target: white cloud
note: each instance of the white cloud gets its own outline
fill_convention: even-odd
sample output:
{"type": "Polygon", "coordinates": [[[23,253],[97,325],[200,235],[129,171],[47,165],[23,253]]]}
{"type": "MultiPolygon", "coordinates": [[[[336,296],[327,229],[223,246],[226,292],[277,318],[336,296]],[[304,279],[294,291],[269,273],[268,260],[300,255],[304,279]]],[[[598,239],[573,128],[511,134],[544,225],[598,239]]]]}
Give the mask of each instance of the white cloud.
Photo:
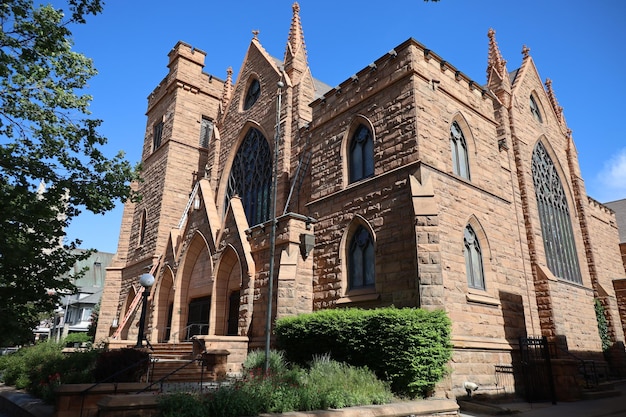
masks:
{"type": "Polygon", "coordinates": [[[626,198],[626,148],[622,148],[621,150],[607,161],[605,163],[602,170],[598,173],[598,181],[602,186],[607,195],[616,196],[611,200],[626,198]]]}

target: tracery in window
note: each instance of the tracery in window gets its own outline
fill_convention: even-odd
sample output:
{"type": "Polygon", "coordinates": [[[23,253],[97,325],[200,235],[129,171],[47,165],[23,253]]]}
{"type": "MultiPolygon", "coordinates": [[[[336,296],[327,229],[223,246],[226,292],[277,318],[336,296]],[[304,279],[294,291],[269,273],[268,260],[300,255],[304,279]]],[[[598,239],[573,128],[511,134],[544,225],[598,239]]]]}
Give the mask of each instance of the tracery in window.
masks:
{"type": "Polygon", "coordinates": [[[351,138],[349,148],[349,182],[351,183],[374,175],[374,161],[373,138],[371,131],[364,125],[360,124],[354,132],[351,138]]]}
{"type": "Polygon", "coordinates": [[[348,250],[348,274],[349,290],[369,288],[373,288],[375,284],[375,264],[374,241],[372,236],[368,230],[360,224],[352,236],[348,250]]]}
{"type": "Polygon", "coordinates": [[[471,226],[467,225],[464,232],[464,254],[466,266],[466,270],[468,285],[470,288],[486,290],[481,248],[475,232],[471,226]]]}
{"type": "Polygon", "coordinates": [[[263,222],[269,219],[270,212],[272,167],[271,152],[267,141],[261,132],[255,128],[251,128],[247,133],[236,154],[232,165],[228,181],[225,205],[227,208],[231,198],[237,195],[241,198],[248,223],[252,226],[263,222]]]}
{"type": "Polygon", "coordinates": [[[259,80],[255,78],[251,82],[249,86],[245,96],[243,109],[246,110],[252,107],[260,96],[261,89],[259,80]]]}
{"type": "Polygon", "coordinates": [[[455,120],[452,124],[450,131],[450,140],[452,156],[453,173],[469,180],[470,178],[467,144],[463,133],[458,123],[455,120]]]}
{"type": "Polygon", "coordinates": [[[555,166],[542,143],[538,142],[534,150],[532,158],[532,172],[546,257],[548,267],[555,276],[573,282],[582,283],[568,205],[564,189],[555,166]]]}
{"type": "Polygon", "coordinates": [[[542,118],[540,110],[538,105],[534,97],[531,94],[530,99],[530,111],[537,122],[542,123],[542,118]]]}

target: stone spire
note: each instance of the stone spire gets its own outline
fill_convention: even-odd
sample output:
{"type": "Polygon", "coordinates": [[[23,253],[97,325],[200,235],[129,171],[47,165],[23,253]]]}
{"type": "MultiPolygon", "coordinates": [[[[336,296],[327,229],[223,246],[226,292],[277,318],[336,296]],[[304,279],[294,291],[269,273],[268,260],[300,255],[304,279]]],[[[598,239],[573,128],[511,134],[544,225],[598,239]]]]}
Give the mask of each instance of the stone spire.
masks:
{"type": "Polygon", "coordinates": [[[488,62],[487,71],[487,78],[488,82],[493,71],[499,76],[501,80],[505,80],[507,77],[506,60],[504,60],[502,56],[495,38],[495,30],[491,27],[488,32],[489,42],[488,62]]]}
{"type": "Polygon", "coordinates": [[[308,67],[305,43],[299,12],[300,12],[300,5],[295,1],[292,7],[293,11],[293,15],[284,58],[284,67],[286,72],[294,84],[298,83],[301,75],[308,67]]]}
{"type": "Polygon", "coordinates": [[[224,87],[222,91],[222,98],[220,101],[220,109],[219,113],[221,118],[226,112],[226,107],[231,98],[233,94],[233,67],[229,67],[226,71],[226,81],[224,81],[224,87]]]}
{"type": "Polygon", "coordinates": [[[232,84],[232,76],[233,72],[232,67],[228,67],[226,80],[224,83],[221,101],[221,109],[222,115],[225,111],[226,107],[232,96],[233,85],[232,84]]]}
{"type": "Polygon", "coordinates": [[[548,78],[545,83],[547,90],[548,97],[551,105],[557,117],[558,121],[562,124],[564,123],[563,112],[563,108],[559,105],[553,90],[552,85],[552,81],[548,78]]]}
{"type": "Polygon", "coordinates": [[[487,87],[492,91],[493,91],[503,105],[507,108],[509,108],[511,104],[511,83],[506,66],[506,62],[503,58],[495,38],[495,30],[491,27],[488,32],[489,41],[487,73],[487,87]]]}

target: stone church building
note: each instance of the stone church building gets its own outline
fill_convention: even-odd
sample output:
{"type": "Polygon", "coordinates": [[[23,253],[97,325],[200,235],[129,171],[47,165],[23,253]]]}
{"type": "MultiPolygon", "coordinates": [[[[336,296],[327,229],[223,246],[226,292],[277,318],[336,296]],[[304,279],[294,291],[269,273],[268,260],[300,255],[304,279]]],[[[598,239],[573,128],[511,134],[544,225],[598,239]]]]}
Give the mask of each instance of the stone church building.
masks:
{"type": "Polygon", "coordinates": [[[488,31],[487,81],[475,82],[449,62],[410,38],[362,69],[346,68],[347,80],[333,88],[315,79],[308,63],[298,4],[294,4],[284,57],[280,60],[267,53],[255,32],[235,81],[229,68],[225,81],[203,71],[206,53],[180,41],[169,53],[169,72],[149,96],[142,155],[143,181],[135,185],[143,199],[125,204],[117,255],[107,272],[96,339],[115,345],[132,345],[137,340],[141,293],[138,276],[149,271],[156,279],[149,296],[145,335],[151,344],[201,337],[209,348],[229,350],[229,368],[236,372],[248,350],[264,348],[269,304],[273,319],[329,308],[394,306],[446,310],[452,321],[453,361],[443,389],[456,393],[467,379],[494,386],[494,364],[512,365],[522,336],[546,336],[574,355],[603,359],[594,300],[602,304],[611,344],[623,348],[624,332],[613,282],[626,276],[620,253],[617,226],[613,211],[587,196],[573,139],[549,79],[543,83],[528,48],[523,47],[520,67],[511,71],[500,53],[493,30],[488,31]]]}

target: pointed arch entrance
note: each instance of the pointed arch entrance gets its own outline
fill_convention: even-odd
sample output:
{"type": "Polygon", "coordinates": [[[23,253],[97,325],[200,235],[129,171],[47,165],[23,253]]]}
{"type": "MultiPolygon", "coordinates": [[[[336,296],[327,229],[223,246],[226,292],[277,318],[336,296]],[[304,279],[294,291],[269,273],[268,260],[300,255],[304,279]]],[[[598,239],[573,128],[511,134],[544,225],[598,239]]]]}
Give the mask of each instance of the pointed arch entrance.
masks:
{"type": "Polygon", "coordinates": [[[239,336],[241,285],[242,287],[242,269],[240,260],[238,254],[232,246],[228,246],[224,251],[220,259],[216,274],[215,291],[215,299],[213,303],[212,323],[214,323],[212,334],[218,335],[239,336]]]}
{"type": "Polygon", "coordinates": [[[172,271],[169,267],[166,267],[155,297],[156,319],[156,323],[155,328],[157,333],[156,337],[159,342],[168,341],[171,335],[171,330],[173,314],[174,298],[175,293],[174,288],[174,279],[172,271]]]}
{"type": "Polygon", "coordinates": [[[189,340],[192,336],[209,334],[209,325],[210,307],[213,290],[213,266],[210,252],[206,241],[201,234],[197,233],[192,240],[185,256],[180,276],[180,283],[177,287],[177,293],[173,307],[173,314],[170,340],[176,341],[189,340]]]}

